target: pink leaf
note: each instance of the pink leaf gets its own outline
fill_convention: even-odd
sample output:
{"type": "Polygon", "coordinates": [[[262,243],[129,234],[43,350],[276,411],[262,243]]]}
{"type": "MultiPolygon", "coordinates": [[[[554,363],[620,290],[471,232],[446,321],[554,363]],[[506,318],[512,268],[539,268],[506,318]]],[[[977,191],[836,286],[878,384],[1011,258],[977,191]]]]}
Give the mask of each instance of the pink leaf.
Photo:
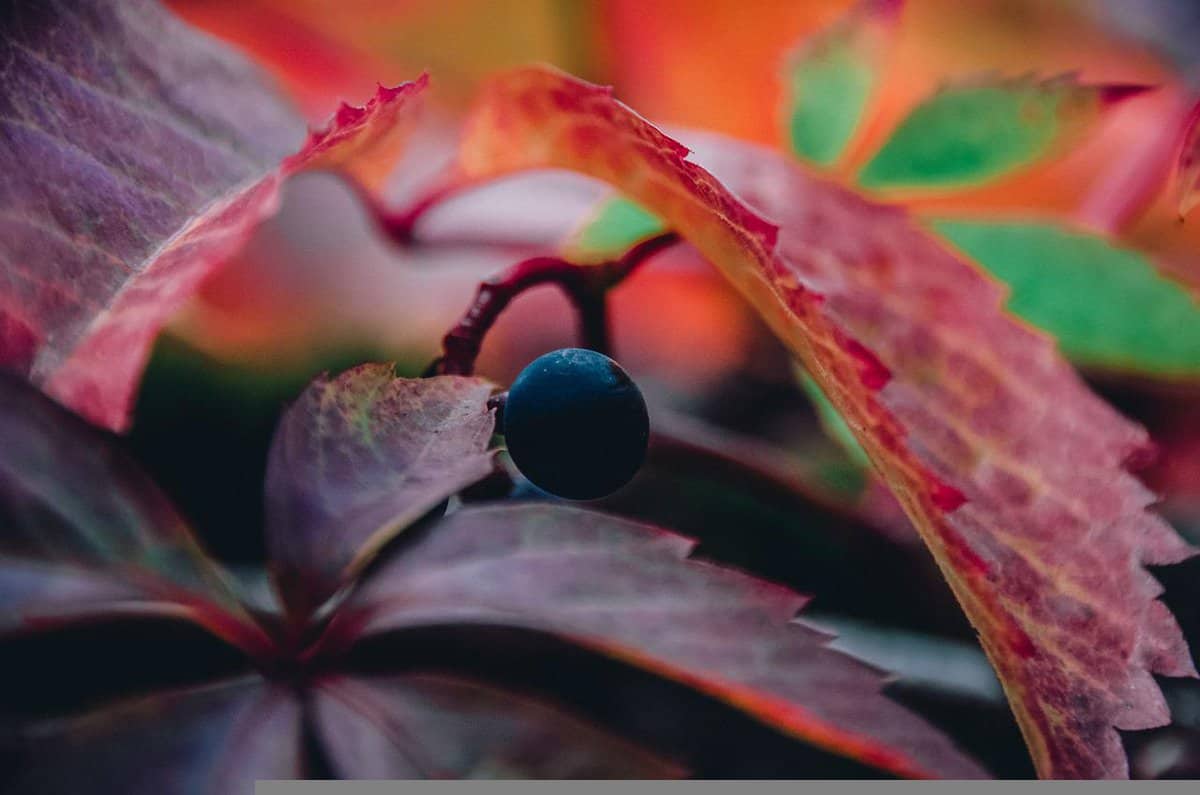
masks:
{"type": "Polygon", "coordinates": [[[55,398],[93,422],[117,430],[126,429],[136,386],[157,331],[211,273],[238,250],[255,226],[277,208],[281,182],[297,172],[317,168],[342,170],[368,187],[376,186],[398,154],[415,96],[425,85],[424,79],[379,92],[362,108],[343,106],[324,130],[312,133],[298,153],[285,155],[304,127],[249,66],[150,1],[86,0],[78,3],[17,2],[8,11],[0,42],[0,59],[6,64],[4,112],[0,125],[0,193],[5,205],[0,225],[0,361],[21,371],[55,398]]]}
{"type": "Polygon", "coordinates": [[[366,564],[392,536],[458,491],[492,471],[492,454],[487,451],[495,420],[485,404],[492,387],[483,379],[446,376],[426,379],[398,379],[389,365],[363,365],[334,378],[316,380],[282,418],[271,449],[267,477],[267,542],[273,570],[284,601],[293,612],[302,613],[319,605],[366,564]]]}

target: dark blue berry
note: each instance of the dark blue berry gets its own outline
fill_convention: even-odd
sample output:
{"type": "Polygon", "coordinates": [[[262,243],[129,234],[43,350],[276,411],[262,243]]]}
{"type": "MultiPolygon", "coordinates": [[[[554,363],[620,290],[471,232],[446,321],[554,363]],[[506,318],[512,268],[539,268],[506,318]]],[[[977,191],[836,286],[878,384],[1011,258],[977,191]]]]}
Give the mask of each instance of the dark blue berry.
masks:
{"type": "Polygon", "coordinates": [[[508,451],[519,471],[539,489],[576,501],[604,497],[627,483],[639,469],[645,457],[649,433],[648,411],[639,389],[626,372],[611,358],[590,350],[570,348],[549,352],[530,363],[512,383],[504,408],[503,425],[508,451]]]}

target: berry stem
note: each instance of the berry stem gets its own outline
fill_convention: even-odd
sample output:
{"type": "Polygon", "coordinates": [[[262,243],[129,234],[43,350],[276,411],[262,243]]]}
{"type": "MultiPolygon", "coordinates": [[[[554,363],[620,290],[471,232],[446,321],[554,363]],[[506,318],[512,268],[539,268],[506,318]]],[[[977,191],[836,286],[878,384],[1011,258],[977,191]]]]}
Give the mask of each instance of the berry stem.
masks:
{"type": "Polygon", "coordinates": [[[639,242],[618,259],[598,264],[580,264],[555,256],[538,256],[523,260],[487,279],[480,284],[472,303],[457,323],[443,338],[443,355],[429,366],[427,373],[471,375],[484,338],[504,309],[521,293],[535,286],[552,283],[562,289],[577,310],[581,340],[584,346],[608,355],[610,346],[606,292],[626,278],[649,258],[679,241],[679,236],[672,231],[639,242]]]}

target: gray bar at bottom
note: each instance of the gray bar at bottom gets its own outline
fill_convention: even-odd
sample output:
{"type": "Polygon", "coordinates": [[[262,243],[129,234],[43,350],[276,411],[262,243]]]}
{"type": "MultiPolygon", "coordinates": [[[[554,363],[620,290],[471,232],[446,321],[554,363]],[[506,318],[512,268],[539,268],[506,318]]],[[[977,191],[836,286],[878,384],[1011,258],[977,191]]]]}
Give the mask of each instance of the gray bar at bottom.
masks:
{"type": "Polygon", "coordinates": [[[861,781],[312,781],[261,781],[256,784],[255,795],[457,795],[462,792],[471,795],[827,795],[1017,795],[1048,793],[1052,795],[1119,795],[1146,793],[1152,795],[1197,795],[1197,782],[1173,781],[861,781]]]}

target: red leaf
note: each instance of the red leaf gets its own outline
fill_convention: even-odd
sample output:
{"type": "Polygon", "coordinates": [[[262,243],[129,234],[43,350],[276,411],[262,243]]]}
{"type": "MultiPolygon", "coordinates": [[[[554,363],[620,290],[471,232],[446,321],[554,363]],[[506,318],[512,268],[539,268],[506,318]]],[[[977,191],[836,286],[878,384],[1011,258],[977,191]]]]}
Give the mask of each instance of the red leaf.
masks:
{"type": "Polygon", "coordinates": [[[1072,777],[1125,776],[1128,766],[1115,728],[1143,728],[1168,721],[1167,709],[1151,675],[1195,674],[1175,620],[1156,597],[1161,589],[1142,565],[1178,562],[1193,553],[1166,524],[1145,510],[1152,497],[1123,467],[1147,437],[1089,392],[1048,340],[1003,313],[1001,287],[923,233],[899,208],[876,204],[810,176],[774,153],[729,142],[721,145],[719,170],[739,194],[687,158],[688,151],[597,88],[542,68],[517,71],[494,82],[473,111],[463,145],[461,168],[473,179],[539,166],[570,168],[610,182],[679,231],[737,286],[802,361],[844,417],[917,526],[970,618],[1001,678],[1041,775],[1072,777]]]}
{"type": "Polygon", "coordinates": [[[676,778],[683,772],[676,766],[548,706],[477,683],[451,677],[422,674],[405,674],[385,677],[340,677],[321,682],[313,697],[315,728],[337,773],[345,778],[390,779],[445,778],[623,779],[676,778]]]}
{"type": "Polygon", "coordinates": [[[9,377],[1,377],[0,390],[0,513],[4,518],[4,532],[0,534],[0,590],[4,607],[0,614],[0,634],[52,628],[62,623],[121,614],[151,614],[189,617],[224,638],[252,650],[260,647],[263,633],[246,613],[218,567],[207,558],[168,500],[142,472],[115,447],[111,438],[84,423],[26,384],[9,377]]]}
{"type": "Polygon", "coordinates": [[[270,451],[267,478],[267,543],[280,593],[290,610],[299,615],[317,606],[366,565],[389,539],[453,494],[492,472],[492,454],[487,450],[495,420],[485,403],[493,387],[484,379],[453,377],[398,379],[389,365],[363,365],[332,379],[316,379],[282,418],[270,451]]]}
{"type": "Polygon", "coordinates": [[[828,636],[790,620],[807,600],[787,590],[732,571],[685,560],[694,545],[685,539],[623,519],[561,506],[534,504],[459,510],[388,561],[350,599],[342,616],[345,632],[368,634],[432,624],[500,624],[544,631],[676,681],[717,698],[814,745],[903,776],[977,777],[983,772],[936,731],[879,693],[885,678],[869,666],[826,648],[828,636]]]}
{"type": "Polygon", "coordinates": [[[197,795],[252,794],[255,780],[301,778],[304,774],[301,763],[301,708],[291,690],[253,678],[153,695],[95,711],[80,718],[44,723],[28,728],[23,739],[27,749],[9,791],[52,795],[85,792],[154,795],[185,792],[197,795]]]}
{"type": "Polygon", "coordinates": [[[392,89],[382,88],[362,109],[343,106],[324,131],[313,133],[298,154],[283,157],[303,126],[243,61],[189,29],[152,1],[94,0],[67,5],[26,1],[9,8],[0,42],[0,59],[6,64],[5,113],[0,128],[7,144],[0,152],[0,192],[6,203],[0,222],[0,361],[18,368],[59,401],[96,423],[116,430],[126,429],[135,388],[156,332],[203,281],[240,247],[256,224],[276,210],[281,181],[302,169],[336,168],[373,187],[397,155],[414,96],[424,87],[424,79],[392,89]]]}

